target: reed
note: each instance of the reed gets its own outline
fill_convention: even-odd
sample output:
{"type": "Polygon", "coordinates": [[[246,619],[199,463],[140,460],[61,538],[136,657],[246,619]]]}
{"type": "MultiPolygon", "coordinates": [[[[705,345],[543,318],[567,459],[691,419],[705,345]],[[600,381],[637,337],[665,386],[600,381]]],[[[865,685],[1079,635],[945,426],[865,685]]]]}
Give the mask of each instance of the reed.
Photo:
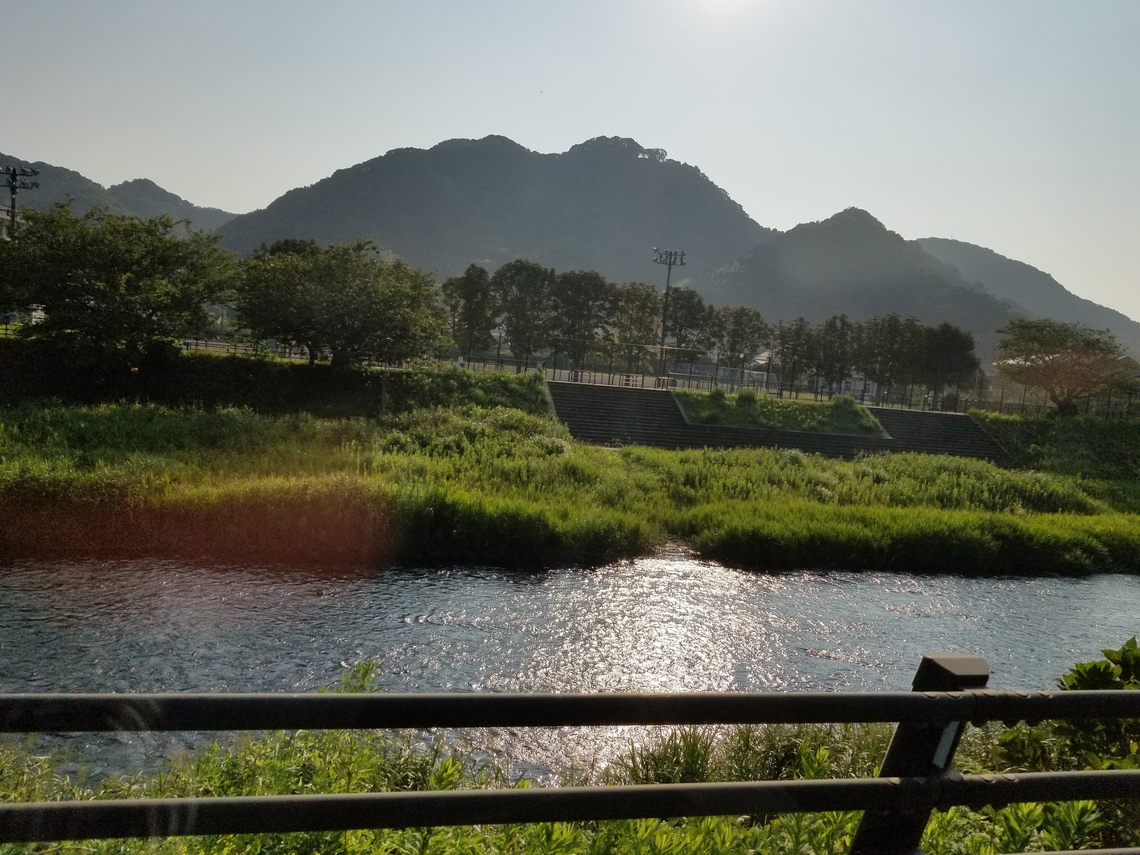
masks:
{"type": "Polygon", "coordinates": [[[683,540],[707,557],[757,569],[820,567],[998,573],[1130,571],[1139,565],[1140,529],[1135,513],[1137,492],[1128,479],[1096,480],[1036,471],[1002,470],[980,461],[912,454],[882,455],[844,462],[791,451],[738,449],[673,452],[646,448],[605,449],[576,443],[551,417],[504,406],[484,407],[470,402],[454,407],[410,406],[381,418],[323,418],[305,412],[266,416],[247,408],[170,408],[151,403],[76,406],[20,404],[0,409],[0,557],[183,556],[213,560],[348,561],[371,563],[477,561],[538,567],[559,564],[589,565],[650,553],[668,538],[683,540]]]}

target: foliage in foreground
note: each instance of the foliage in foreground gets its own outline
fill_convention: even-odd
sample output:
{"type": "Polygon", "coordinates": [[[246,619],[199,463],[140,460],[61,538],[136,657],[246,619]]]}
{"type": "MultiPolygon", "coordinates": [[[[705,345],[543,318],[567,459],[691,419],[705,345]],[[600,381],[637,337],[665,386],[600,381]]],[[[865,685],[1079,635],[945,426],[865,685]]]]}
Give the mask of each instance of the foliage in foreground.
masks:
{"type": "MultiPolygon", "coordinates": [[[[53,760],[21,748],[0,746],[0,802],[442,790],[536,786],[532,780],[509,781],[500,769],[435,740],[426,743],[407,734],[372,731],[299,731],[247,739],[227,748],[216,743],[153,774],[110,778],[93,785],[57,773],[53,760]]],[[[608,853],[846,853],[859,821],[858,812],[438,828],[178,838],[155,841],[80,841],[57,846],[11,845],[0,848],[5,855],[43,851],[87,852],[362,853],[608,853]]],[[[568,783],[604,785],[874,777],[892,733],[888,725],[771,725],[667,729],[620,754],[592,780],[578,776],[568,783]]],[[[1001,853],[1140,844],[1140,824],[1135,803],[1076,801],[1052,804],[1029,803],[973,811],[960,806],[932,815],[922,843],[926,853],[1001,853]]],[[[961,747],[955,764],[969,772],[1108,767],[1105,756],[1086,763],[1089,733],[1059,722],[1036,726],[972,732],[961,747]]],[[[1106,688],[1105,678],[1116,688],[1136,688],[1140,662],[1134,638],[1118,650],[1105,650],[1106,660],[1078,664],[1057,682],[1068,689],[1106,688]]],[[[362,662],[345,676],[340,691],[369,691],[373,675],[372,662],[362,662]]],[[[1097,743],[1100,748],[1115,752],[1123,746],[1097,743]]]]}

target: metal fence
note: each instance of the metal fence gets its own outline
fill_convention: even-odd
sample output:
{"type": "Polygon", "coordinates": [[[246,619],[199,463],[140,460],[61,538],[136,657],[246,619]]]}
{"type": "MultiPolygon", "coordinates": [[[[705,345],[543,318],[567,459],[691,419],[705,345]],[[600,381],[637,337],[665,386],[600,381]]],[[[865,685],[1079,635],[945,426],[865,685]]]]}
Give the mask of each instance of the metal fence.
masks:
{"type": "Polygon", "coordinates": [[[0,694],[0,732],[145,731],[217,731],[283,729],[394,729],[417,728],[899,722],[877,779],[767,781],[705,784],[531,788],[484,790],[0,804],[0,842],[244,833],[271,833],[460,825],[860,810],[865,812],[851,849],[853,854],[915,852],[932,811],[960,804],[975,807],[1023,802],[1140,797],[1140,770],[1054,773],[961,775],[951,766],[955,748],[968,722],[1140,718],[1140,691],[1002,692],[985,689],[989,671],[984,660],[963,654],[939,653],[925,655],[915,676],[913,692],[855,693],[524,694],[276,694],[160,695],[0,694]]]}

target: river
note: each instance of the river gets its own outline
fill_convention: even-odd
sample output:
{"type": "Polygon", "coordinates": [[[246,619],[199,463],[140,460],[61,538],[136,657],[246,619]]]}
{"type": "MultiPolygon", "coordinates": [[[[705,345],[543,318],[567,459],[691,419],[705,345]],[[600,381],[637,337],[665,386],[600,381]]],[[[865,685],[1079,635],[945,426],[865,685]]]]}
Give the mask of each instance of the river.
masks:
{"type": "MultiPolygon", "coordinates": [[[[991,666],[991,687],[1007,689],[1047,689],[1074,662],[1100,657],[1101,647],[1117,646],[1140,631],[1140,576],[972,578],[903,574],[800,571],[768,574],[731,569],[677,552],[593,569],[570,568],[529,572],[476,567],[387,570],[196,566],[162,561],[17,563],[0,567],[0,692],[307,691],[336,684],[346,668],[367,657],[376,662],[381,690],[513,692],[846,690],[905,689],[924,650],[953,649],[984,656],[991,666]]],[[[601,733],[506,732],[477,734],[489,752],[524,770],[557,767],[628,745],[629,731],[601,733]]],[[[195,739],[126,735],[92,738],[98,762],[148,764],[195,739]],[[108,761],[107,745],[119,746],[121,757],[108,761]]]]}

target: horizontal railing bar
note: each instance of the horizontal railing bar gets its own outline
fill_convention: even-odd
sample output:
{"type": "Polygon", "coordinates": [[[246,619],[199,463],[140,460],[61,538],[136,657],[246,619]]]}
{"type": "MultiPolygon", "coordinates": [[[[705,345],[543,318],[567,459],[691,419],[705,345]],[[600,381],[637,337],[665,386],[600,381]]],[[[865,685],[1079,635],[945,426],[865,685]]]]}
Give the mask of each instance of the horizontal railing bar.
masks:
{"type": "Polygon", "coordinates": [[[831,723],[1043,720],[1047,719],[1140,718],[1140,691],[1003,692],[976,690],[950,693],[884,692],[880,693],[810,692],[763,693],[447,694],[422,693],[302,694],[0,694],[0,732],[157,731],[214,731],[298,729],[406,729],[444,727],[509,727],[779,723],[831,723]]]}
{"type": "Polygon", "coordinates": [[[0,843],[124,837],[158,837],[211,834],[300,832],[463,825],[834,811],[933,808],[961,804],[977,807],[1018,802],[1140,796],[1140,770],[956,777],[894,778],[461,791],[57,802],[0,805],[0,843]]]}

